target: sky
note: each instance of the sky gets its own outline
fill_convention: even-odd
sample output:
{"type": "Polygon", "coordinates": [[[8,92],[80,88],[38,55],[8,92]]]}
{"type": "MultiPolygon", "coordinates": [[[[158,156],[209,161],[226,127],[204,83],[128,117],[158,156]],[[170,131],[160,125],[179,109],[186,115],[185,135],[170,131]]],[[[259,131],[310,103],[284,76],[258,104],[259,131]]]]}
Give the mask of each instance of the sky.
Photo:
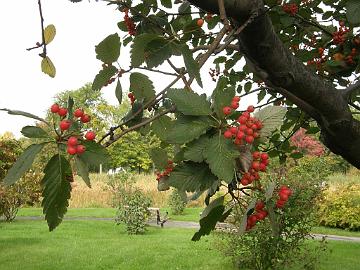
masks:
{"type": "MultiPolygon", "coordinates": [[[[117,28],[117,22],[123,19],[123,15],[112,6],[108,6],[104,3],[92,1],[84,1],[76,4],[66,0],[42,0],[43,13],[45,26],[49,24],[54,24],[56,28],[56,37],[47,47],[48,55],[56,66],[56,77],[52,78],[41,72],[41,57],[38,55],[42,49],[29,51],[25,49],[35,46],[36,42],[41,42],[41,34],[40,19],[37,0],[21,0],[19,1],[4,1],[0,10],[1,39],[0,48],[0,67],[1,75],[0,98],[0,108],[25,111],[43,117],[54,101],[54,96],[62,91],[78,89],[88,82],[92,82],[95,76],[101,68],[101,62],[95,57],[95,45],[102,41],[105,37],[116,32],[123,38],[126,34],[117,28]]],[[[9,130],[17,137],[21,136],[20,130],[23,126],[35,124],[33,120],[20,116],[9,115],[5,112],[0,111],[0,135],[9,130]]],[[[196,86],[196,81],[192,85],[197,92],[210,94],[215,85],[207,73],[211,65],[207,64],[202,70],[203,90],[196,86]]],[[[156,91],[162,91],[174,78],[154,73],[147,73],[153,81],[156,91]]],[[[115,88],[115,83],[102,90],[103,95],[110,104],[117,104],[114,92],[115,88]]],[[[129,48],[122,47],[119,63],[125,70],[129,65],[129,48]]],[[[123,76],[121,82],[124,90],[128,91],[129,81],[128,76],[123,76]]],[[[173,87],[184,87],[181,82],[173,87]]],[[[163,67],[160,69],[169,71],[169,67],[163,67]]]]}

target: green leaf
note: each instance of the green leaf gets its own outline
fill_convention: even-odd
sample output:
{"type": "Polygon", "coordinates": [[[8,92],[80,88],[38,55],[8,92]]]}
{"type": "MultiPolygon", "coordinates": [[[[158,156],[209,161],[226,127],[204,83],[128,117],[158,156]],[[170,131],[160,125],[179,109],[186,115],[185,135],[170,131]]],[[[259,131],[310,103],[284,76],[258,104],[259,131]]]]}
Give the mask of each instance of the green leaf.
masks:
{"type": "Polygon", "coordinates": [[[42,60],[41,64],[41,68],[42,72],[48,75],[53,78],[55,77],[56,73],[56,69],[53,63],[49,57],[44,57],[42,60]]]}
{"type": "Polygon", "coordinates": [[[354,26],[359,26],[360,24],[360,1],[356,0],[347,0],[346,5],[346,16],[349,22],[354,26]]]}
{"type": "Polygon", "coordinates": [[[183,89],[170,89],[167,93],[167,97],[171,99],[175,104],[177,110],[181,112],[185,115],[194,115],[198,116],[205,115],[210,115],[211,113],[210,102],[206,100],[206,95],[199,95],[194,92],[183,89]]]}
{"type": "Polygon", "coordinates": [[[174,187],[181,191],[194,192],[200,191],[204,191],[211,187],[215,181],[217,181],[216,176],[212,174],[207,164],[205,163],[201,163],[187,162],[180,165],[177,165],[174,169],[170,174],[169,179],[169,185],[174,187]]]}
{"type": "Polygon", "coordinates": [[[152,41],[160,37],[158,35],[145,33],[137,36],[134,39],[131,48],[131,66],[136,67],[140,66],[144,61],[145,63],[145,58],[146,54],[145,53],[147,45],[152,41]]]}
{"type": "Polygon", "coordinates": [[[153,40],[148,43],[145,49],[145,60],[148,68],[151,68],[156,67],[162,64],[165,60],[169,59],[172,55],[172,50],[170,44],[170,42],[166,40],[162,37],[157,37],[157,38],[153,40]]]}
{"type": "Polygon", "coordinates": [[[255,207],[256,203],[256,199],[253,199],[249,204],[242,218],[239,226],[239,230],[238,231],[239,235],[243,234],[246,230],[247,220],[248,217],[251,213],[255,207]]]}
{"type": "Polygon", "coordinates": [[[118,78],[117,83],[115,90],[115,95],[119,103],[120,106],[122,103],[122,95],[123,95],[122,91],[122,87],[119,79],[118,78]]]}
{"type": "Polygon", "coordinates": [[[54,25],[52,24],[48,25],[44,30],[44,37],[45,43],[46,45],[50,43],[54,38],[56,34],[56,29],[54,25]]]}
{"type": "Polygon", "coordinates": [[[114,62],[119,58],[120,54],[120,46],[121,48],[120,38],[117,33],[110,35],[107,37],[96,46],[95,45],[96,58],[100,60],[105,63],[110,64],[114,62]]]}
{"type": "Polygon", "coordinates": [[[227,87],[227,80],[225,77],[221,77],[218,82],[216,87],[212,95],[213,102],[213,106],[214,110],[218,117],[222,118],[226,117],[225,116],[223,112],[223,107],[231,105],[232,99],[235,95],[235,86],[227,87]]]}
{"type": "Polygon", "coordinates": [[[170,0],[161,0],[161,4],[165,7],[167,8],[171,8],[172,6],[172,1],[170,0]]]}
{"type": "Polygon", "coordinates": [[[196,162],[203,162],[205,158],[204,156],[204,152],[206,149],[208,145],[209,141],[209,137],[205,135],[204,135],[200,137],[200,138],[189,143],[184,150],[184,157],[186,160],[190,160],[196,162]]]}
{"type": "Polygon", "coordinates": [[[150,100],[155,97],[155,92],[153,84],[151,80],[145,75],[144,74],[135,72],[130,75],[130,88],[133,93],[138,100],[144,99],[144,102],[148,102],[150,100]]]}
{"type": "Polygon", "coordinates": [[[151,127],[153,131],[160,139],[160,140],[165,141],[168,135],[169,130],[172,128],[174,123],[169,116],[164,115],[164,116],[161,117],[152,122],[152,123],[151,127]]]}
{"type": "Polygon", "coordinates": [[[43,197],[42,205],[43,207],[43,212],[47,221],[50,231],[54,230],[62,221],[63,217],[66,212],[69,205],[69,201],[71,194],[71,187],[69,179],[73,178],[70,164],[65,157],[58,154],[52,157],[47,164],[44,170],[44,176],[41,183],[43,187],[42,195],[43,197]]]}
{"type": "Polygon", "coordinates": [[[79,156],[75,156],[75,164],[78,175],[82,178],[88,187],[91,188],[91,184],[89,174],[89,167],[86,163],[82,158],[82,155],[77,155],[79,156]]]}
{"type": "Polygon", "coordinates": [[[74,117],[73,114],[74,101],[72,97],[70,96],[69,95],[67,104],[68,114],[68,119],[72,121],[74,117]]]}
{"type": "Polygon", "coordinates": [[[304,156],[303,153],[299,152],[293,152],[295,153],[291,153],[290,156],[291,158],[295,159],[299,159],[303,157],[304,156]]]}
{"type": "Polygon", "coordinates": [[[21,178],[26,171],[30,169],[37,154],[42,150],[46,143],[43,143],[39,144],[33,144],[28,147],[17,159],[16,161],[13,165],[9,170],[3,181],[6,186],[8,186],[15,183],[17,180],[21,178]]]}
{"type": "Polygon", "coordinates": [[[201,79],[199,63],[194,60],[192,52],[190,50],[187,45],[183,45],[180,49],[184,60],[185,66],[190,77],[194,77],[200,87],[203,87],[201,79]]]}
{"type": "Polygon", "coordinates": [[[50,126],[50,125],[47,121],[40,117],[33,114],[17,110],[12,110],[4,108],[0,109],[0,110],[5,111],[9,114],[12,115],[18,115],[33,119],[38,120],[50,126]]]}
{"type": "Polygon", "coordinates": [[[180,117],[174,122],[174,126],[169,131],[167,135],[166,141],[170,143],[174,143],[179,144],[187,143],[193,140],[198,138],[208,130],[211,126],[211,120],[207,117],[195,117],[186,116],[180,117]]]}
{"type": "Polygon", "coordinates": [[[211,170],[220,180],[224,180],[225,182],[229,183],[233,180],[235,172],[235,158],[239,156],[239,152],[234,148],[234,145],[231,140],[225,139],[222,135],[215,134],[210,140],[205,152],[204,152],[206,160],[211,170]]]}
{"type": "Polygon", "coordinates": [[[155,165],[156,169],[161,170],[165,169],[168,164],[168,155],[166,151],[160,148],[153,148],[155,149],[151,149],[150,154],[151,158],[155,165]]]}
{"type": "Polygon", "coordinates": [[[97,166],[101,164],[107,164],[109,161],[109,155],[106,149],[101,145],[95,142],[91,141],[84,141],[83,144],[86,148],[86,150],[81,156],[82,161],[89,165],[97,166]]]}
{"type": "Polygon", "coordinates": [[[260,120],[262,121],[263,127],[260,132],[261,137],[269,137],[272,133],[274,131],[281,126],[284,120],[284,117],[286,113],[286,108],[279,106],[268,106],[264,108],[257,112],[256,112],[254,116],[260,120]]]}
{"type": "Polygon", "coordinates": [[[26,126],[22,128],[21,132],[25,137],[30,138],[46,138],[50,136],[41,128],[36,126],[26,126]]]}
{"type": "Polygon", "coordinates": [[[117,68],[111,65],[112,66],[108,66],[103,69],[99,71],[100,72],[96,75],[92,85],[92,90],[99,90],[106,85],[111,78],[111,77],[115,75],[117,71],[117,68]]]}
{"type": "Polygon", "coordinates": [[[225,210],[224,201],[224,196],[221,196],[210,203],[205,209],[201,215],[200,220],[200,228],[198,232],[196,232],[192,238],[192,241],[196,241],[200,240],[201,237],[205,235],[209,235],[211,231],[215,228],[217,222],[222,218],[224,210],[225,210]]]}

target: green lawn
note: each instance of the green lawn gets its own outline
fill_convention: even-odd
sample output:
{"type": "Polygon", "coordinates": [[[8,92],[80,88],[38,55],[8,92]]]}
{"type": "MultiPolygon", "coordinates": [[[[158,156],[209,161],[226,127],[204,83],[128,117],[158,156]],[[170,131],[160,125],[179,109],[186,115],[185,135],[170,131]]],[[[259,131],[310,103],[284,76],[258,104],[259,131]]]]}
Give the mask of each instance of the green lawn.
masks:
{"type": "Polygon", "coordinates": [[[336,228],[320,227],[314,227],[312,230],[313,233],[323,234],[330,235],[336,235],[354,237],[360,237],[360,231],[350,231],[336,228]]]}
{"type": "MultiPolygon", "coordinates": [[[[80,221],[66,220],[53,232],[48,232],[46,222],[22,220],[11,223],[0,223],[0,258],[2,270],[43,270],[70,269],[74,270],[81,269],[119,269],[123,270],[150,269],[158,270],[167,269],[220,269],[229,270],[233,268],[229,258],[223,257],[221,253],[214,248],[213,237],[206,237],[198,242],[189,241],[195,230],[151,227],[145,235],[137,236],[131,236],[127,235],[123,226],[118,226],[110,221],[80,221]]],[[[340,242],[331,241],[328,246],[331,251],[321,256],[321,270],[336,270],[340,269],[353,270],[358,269],[358,257],[360,249],[360,243],[340,242]]]]}

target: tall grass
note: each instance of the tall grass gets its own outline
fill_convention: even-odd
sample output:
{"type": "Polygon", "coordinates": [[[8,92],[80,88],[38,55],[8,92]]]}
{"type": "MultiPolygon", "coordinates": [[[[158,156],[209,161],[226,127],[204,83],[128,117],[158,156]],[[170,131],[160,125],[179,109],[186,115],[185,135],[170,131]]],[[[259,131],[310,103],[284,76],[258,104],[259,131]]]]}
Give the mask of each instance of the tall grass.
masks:
{"type": "MultiPolygon", "coordinates": [[[[70,204],[71,208],[100,208],[112,207],[112,193],[107,189],[108,175],[106,174],[91,174],[90,177],[92,185],[92,189],[87,187],[80,177],[76,177],[73,185],[73,189],[70,204]]],[[[159,207],[163,208],[168,206],[168,200],[171,190],[159,192],[157,189],[157,182],[153,175],[139,174],[134,175],[136,181],[135,186],[142,190],[145,194],[151,198],[153,203],[152,207],[159,207]]],[[[189,202],[188,207],[203,207],[204,195],[197,200],[189,202]]]]}
{"type": "Polygon", "coordinates": [[[339,173],[335,173],[327,178],[329,183],[335,183],[333,184],[347,182],[360,183],[360,170],[359,170],[355,168],[351,168],[347,174],[339,173]]]}

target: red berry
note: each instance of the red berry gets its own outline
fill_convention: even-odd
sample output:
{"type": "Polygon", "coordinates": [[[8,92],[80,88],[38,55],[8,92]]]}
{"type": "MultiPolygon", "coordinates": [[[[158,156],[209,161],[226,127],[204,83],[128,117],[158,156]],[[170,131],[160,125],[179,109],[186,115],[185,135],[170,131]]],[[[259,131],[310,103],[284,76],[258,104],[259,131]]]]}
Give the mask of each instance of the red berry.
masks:
{"type": "Polygon", "coordinates": [[[239,103],[235,101],[232,101],[231,106],[233,109],[237,109],[239,107],[239,103]]]}
{"type": "Polygon", "coordinates": [[[69,146],[76,146],[78,143],[78,139],[75,137],[73,136],[69,138],[67,143],[68,143],[69,146]]]}
{"type": "Polygon", "coordinates": [[[263,163],[260,163],[259,166],[259,170],[263,172],[267,171],[266,170],[267,165],[263,163]]]}
{"type": "Polygon", "coordinates": [[[257,222],[257,218],[256,215],[250,215],[248,218],[249,223],[251,224],[255,224],[257,222]]]}
{"type": "Polygon", "coordinates": [[[243,139],[245,137],[245,133],[241,131],[238,131],[236,137],[239,139],[243,139]]]}
{"type": "Polygon", "coordinates": [[[280,200],[285,201],[287,201],[289,196],[287,194],[280,192],[279,195],[280,200]]]}
{"type": "Polygon", "coordinates": [[[80,119],[82,123],[86,123],[90,122],[91,118],[89,115],[85,114],[80,118],[80,119]]]}
{"type": "Polygon", "coordinates": [[[233,134],[230,130],[226,130],[224,133],[224,137],[228,139],[231,138],[232,138],[233,134]]]}
{"type": "Polygon", "coordinates": [[[241,124],[244,125],[246,123],[247,119],[245,116],[240,116],[237,121],[241,124]]]}
{"type": "Polygon", "coordinates": [[[242,178],[241,181],[240,181],[243,186],[245,186],[249,184],[249,180],[245,178],[242,178]]]}
{"type": "Polygon", "coordinates": [[[250,128],[247,128],[246,133],[248,135],[253,135],[254,131],[250,128]]]}
{"type": "Polygon", "coordinates": [[[252,161],[252,168],[256,171],[258,171],[260,167],[260,163],[258,161],[254,161],[253,163],[252,161]]]}
{"type": "Polygon", "coordinates": [[[223,112],[226,116],[227,115],[231,114],[232,110],[230,107],[227,106],[223,108],[223,112]]]}
{"type": "Polygon", "coordinates": [[[242,117],[243,116],[247,119],[251,118],[250,117],[250,113],[247,111],[246,111],[242,113],[242,117]]]}
{"type": "Polygon", "coordinates": [[[262,129],[263,125],[259,120],[258,122],[254,123],[257,125],[257,129],[259,130],[262,129]]]}
{"type": "Polygon", "coordinates": [[[61,130],[66,130],[70,128],[71,124],[72,123],[68,120],[62,120],[59,125],[59,126],[61,130]]]}
{"type": "Polygon", "coordinates": [[[254,112],[255,109],[254,106],[250,105],[249,107],[248,105],[247,112],[251,113],[254,112]]]}
{"type": "Polygon", "coordinates": [[[254,137],[250,135],[245,137],[245,141],[250,144],[254,141],[254,137]]]}
{"type": "Polygon", "coordinates": [[[286,202],[287,201],[278,200],[276,203],[276,207],[279,208],[283,208],[286,202]]]}
{"type": "Polygon", "coordinates": [[[238,131],[237,127],[230,127],[230,130],[232,134],[236,134],[238,131]]]}
{"type": "Polygon", "coordinates": [[[88,131],[85,135],[86,140],[87,140],[91,141],[95,139],[96,135],[93,131],[88,131]]]}
{"type": "Polygon", "coordinates": [[[254,159],[259,159],[261,155],[260,152],[256,151],[255,152],[254,151],[252,155],[254,159]]]}
{"type": "Polygon", "coordinates": [[[79,154],[80,154],[84,153],[86,149],[84,145],[77,145],[76,149],[76,153],[79,154]]]}
{"type": "Polygon", "coordinates": [[[131,99],[135,98],[134,97],[133,93],[131,91],[129,94],[128,92],[128,97],[131,99]]]}
{"type": "Polygon", "coordinates": [[[74,116],[79,118],[83,116],[84,114],[83,110],[80,109],[76,109],[74,112],[74,116]]]}
{"type": "Polygon", "coordinates": [[[239,127],[239,131],[241,131],[245,132],[247,130],[247,126],[245,125],[240,125],[239,127]]]}
{"type": "Polygon", "coordinates": [[[264,160],[268,160],[269,157],[267,153],[262,153],[261,155],[261,159],[264,160]]]}
{"type": "Polygon", "coordinates": [[[72,146],[68,146],[67,148],[67,152],[71,155],[75,155],[77,152],[77,148],[76,148],[72,146]]]}
{"type": "Polygon", "coordinates": [[[200,27],[202,27],[204,23],[204,20],[200,18],[200,19],[197,20],[197,25],[200,27]]]}
{"type": "Polygon", "coordinates": [[[265,206],[265,203],[264,202],[260,200],[259,202],[258,200],[255,206],[255,209],[258,211],[262,210],[265,206]]]}
{"type": "Polygon", "coordinates": [[[239,102],[241,98],[238,96],[234,96],[232,100],[232,102],[236,101],[234,102],[239,102]]]}
{"type": "Polygon", "coordinates": [[[52,113],[58,113],[60,108],[58,104],[53,104],[50,109],[52,113]]]}
{"type": "Polygon", "coordinates": [[[67,114],[67,109],[65,108],[59,108],[58,113],[59,116],[66,116],[67,114]]]}

